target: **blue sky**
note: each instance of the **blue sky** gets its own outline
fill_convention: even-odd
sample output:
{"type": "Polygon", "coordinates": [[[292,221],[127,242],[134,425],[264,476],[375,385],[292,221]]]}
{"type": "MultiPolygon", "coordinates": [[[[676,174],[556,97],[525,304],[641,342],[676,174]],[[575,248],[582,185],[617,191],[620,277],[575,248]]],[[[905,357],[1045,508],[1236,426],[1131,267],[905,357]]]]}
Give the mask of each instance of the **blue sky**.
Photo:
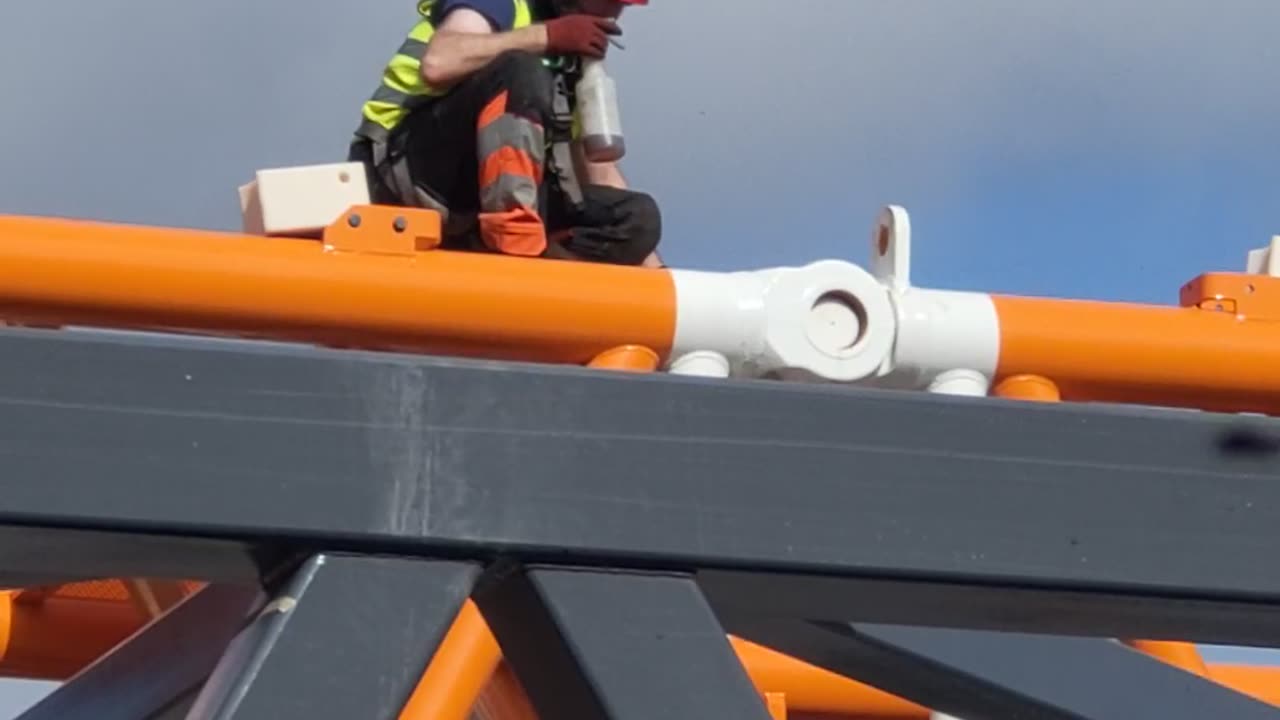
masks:
{"type": "MultiPolygon", "coordinates": [[[[633,184],[656,195],[665,212],[664,256],[673,266],[730,270],[839,257],[862,263],[875,211],[885,203],[904,204],[913,216],[915,284],[952,289],[1172,303],[1182,282],[1205,270],[1243,270],[1246,252],[1280,233],[1280,170],[1274,138],[1280,56],[1273,48],[1280,6],[1272,0],[1228,0],[1218,3],[1050,3],[1009,0],[866,2],[855,0],[657,0],[625,17],[627,49],[609,59],[620,86],[630,154],[623,166],[633,184]]],[[[361,102],[412,20],[412,1],[244,0],[204,3],[153,0],[12,2],[0,27],[0,91],[12,109],[0,117],[0,211],[221,229],[238,227],[236,189],[256,168],[341,160],[361,102]]]]}

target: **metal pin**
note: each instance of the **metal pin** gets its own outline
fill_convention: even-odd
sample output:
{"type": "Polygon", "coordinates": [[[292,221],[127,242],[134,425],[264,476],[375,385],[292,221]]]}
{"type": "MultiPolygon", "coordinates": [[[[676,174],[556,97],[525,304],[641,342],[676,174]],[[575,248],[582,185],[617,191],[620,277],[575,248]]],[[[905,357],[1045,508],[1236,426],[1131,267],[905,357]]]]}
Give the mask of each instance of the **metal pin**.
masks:
{"type": "Polygon", "coordinates": [[[610,36],[609,43],[622,50],[626,49],[624,45],[617,40],[610,36]]]}

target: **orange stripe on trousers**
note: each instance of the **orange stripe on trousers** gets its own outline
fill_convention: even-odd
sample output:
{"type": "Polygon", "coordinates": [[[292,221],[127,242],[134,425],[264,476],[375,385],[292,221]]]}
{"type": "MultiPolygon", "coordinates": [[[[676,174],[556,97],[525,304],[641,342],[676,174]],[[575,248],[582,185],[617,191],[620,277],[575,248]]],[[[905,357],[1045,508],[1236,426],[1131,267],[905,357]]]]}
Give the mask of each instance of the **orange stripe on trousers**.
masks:
{"type": "MultiPolygon", "coordinates": [[[[478,219],[482,238],[492,249],[506,254],[528,256],[539,256],[546,248],[545,230],[535,208],[516,207],[503,212],[481,213],[478,219]]],[[[495,182],[504,174],[530,178],[536,186],[541,183],[542,169],[529,154],[518,148],[505,146],[491,154],[482,161],[478,179],[481,190],[495,182]]],[[[503,90],[483,108],[477,120],[478,131],[482,131],[506,113],[509,94],[503,90]]]]}
{"type": "Polygon", "coordinates": [[[506,112],[508,100],[508,92],[504,90],[496,96],[482,109],[477,122],[478,129],[482,130],[506,112]]]}
{"type": "Polygon", "coordinates": [[[479,184],[482,189],[498,180],[501,175],[506,174],[529,178],[536,185],[541,183],[543,172],[541,167],[528,153],[521,149],[509,146],[503,146],[488,156],[482,163],[479,174],[479,184]]]}

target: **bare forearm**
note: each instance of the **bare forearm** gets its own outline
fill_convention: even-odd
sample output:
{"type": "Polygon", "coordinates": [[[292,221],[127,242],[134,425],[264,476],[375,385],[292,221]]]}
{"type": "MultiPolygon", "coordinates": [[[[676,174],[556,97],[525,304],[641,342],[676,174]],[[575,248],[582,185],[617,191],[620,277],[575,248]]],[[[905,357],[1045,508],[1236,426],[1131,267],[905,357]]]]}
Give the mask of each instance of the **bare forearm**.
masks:
{"type": "Polygon", "coordinates": [[[423,79],[434,88],[446,87],[484,67],[504,52],[519,51],[543,54],[547,46],[547,36],[545,26],[537,24],[509,32],[486,34],[444,31],[437,32],[431,39],[421,64],[423,79]]]}
{"type": "Polygon", "coordinates": [[[588,184],[606,186],[621,189],[627,189],[627,182],[616,163],[593,163],[587,160],[584,151],[580,142],[574,142],[572,148],[572,155],[578,175],[588,184]]]}
{"type": "Polygon", "coordinates": [[[616,164],[612,163],[597,164],[588,162],[586,174],[591,184],[608,186],[620,189],[627,189],[627,181],[616,164]]]}

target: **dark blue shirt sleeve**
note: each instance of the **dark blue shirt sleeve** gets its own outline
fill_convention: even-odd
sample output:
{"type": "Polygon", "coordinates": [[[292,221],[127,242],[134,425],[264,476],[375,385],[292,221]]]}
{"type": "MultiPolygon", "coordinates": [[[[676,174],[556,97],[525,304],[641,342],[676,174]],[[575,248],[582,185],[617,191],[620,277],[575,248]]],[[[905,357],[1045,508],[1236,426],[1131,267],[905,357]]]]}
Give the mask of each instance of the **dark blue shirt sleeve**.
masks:
{"type": "Polygon", "coordinates": [[[515,20],[515,3],[511,0],[442,0],[439,6],[439,13],[440,23],[452,11],[464,7],[474,10],[487,18],[496,33],[512,30],[515,20]]]}

